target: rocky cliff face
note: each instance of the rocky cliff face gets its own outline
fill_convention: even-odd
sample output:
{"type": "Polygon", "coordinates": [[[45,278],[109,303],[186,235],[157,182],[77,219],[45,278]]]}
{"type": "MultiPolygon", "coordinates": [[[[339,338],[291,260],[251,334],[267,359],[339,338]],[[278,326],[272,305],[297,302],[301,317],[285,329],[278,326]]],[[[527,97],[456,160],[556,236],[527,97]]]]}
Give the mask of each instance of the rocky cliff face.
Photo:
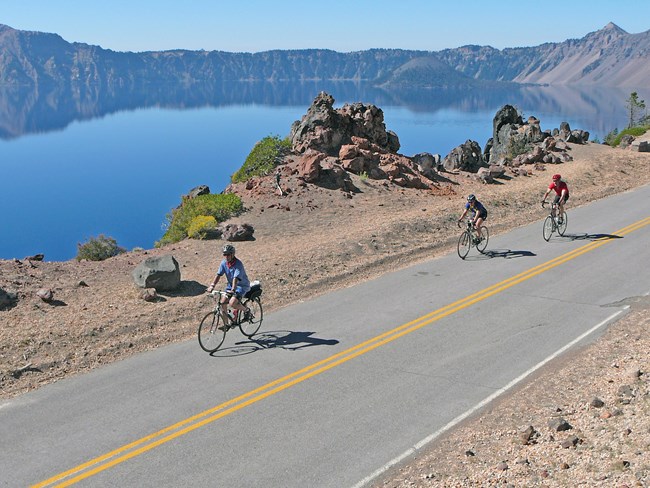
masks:
{"type": "Polygon", "coordinates": [[[56,34],[20,31],[0,24],[0,85],[48,84],[82,86],[98,85],[111,88],[158,83],[180,83],[238,81],[261,81],[350,80],[370,82],[383,86],[425,87],[474,86],[481,83],[513,82],[522,83],[577,84],[597,84],[611,86],[647,86],[650,75],[650,31],[638,34],[629,34],[612,23],[578,40],[573,39],[560,43],[547,43],[539,46],[499,50],[490,47],[468,46],[436,52],[377,49],[348,53],[317,49],[238,53],[176,50],[160,52],[122,53],[80,43],[69,43],[56,34]]]}

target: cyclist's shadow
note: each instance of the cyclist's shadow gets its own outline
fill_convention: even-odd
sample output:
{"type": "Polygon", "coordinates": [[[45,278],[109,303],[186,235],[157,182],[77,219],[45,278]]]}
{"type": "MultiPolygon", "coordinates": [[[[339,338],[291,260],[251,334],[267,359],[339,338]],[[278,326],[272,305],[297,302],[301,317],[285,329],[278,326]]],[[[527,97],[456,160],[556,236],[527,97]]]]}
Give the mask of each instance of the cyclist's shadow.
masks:
{"type": "Polygon", "coordinates": [[[496,258],[510,259],[514,258],[525,257],[532,257],[537,255],[531,251],[523,250],[497,249],[493,249],[489,250],[487,249],[481,253],[474,255],[469,255],[463,260],[468,261],[478,261],[491,259],[496,258]]]}
{"type": "Polygon", "coordinates": [[[323,339],[316,337],[312,337],[315,332],[299,331],[271,331],[259,333],[248,339],[236,342],[234,346],[223,348],[210,354],[213,356],[234,356],[248,354],[264,349],[270,349],[277,348],[292,351],[294,351],[314,346],[331,346],[340,343],[335,339],[323,339]]]}
{"type": "Polygon", "coordinates": [[[569,240],[589,240],[594,241],[598,240],[615,239],[620,239],[624,237],[613,234],[605,234],[601,233],[591,234],[575,234],[565,233],[563,238],[569,240]]]}

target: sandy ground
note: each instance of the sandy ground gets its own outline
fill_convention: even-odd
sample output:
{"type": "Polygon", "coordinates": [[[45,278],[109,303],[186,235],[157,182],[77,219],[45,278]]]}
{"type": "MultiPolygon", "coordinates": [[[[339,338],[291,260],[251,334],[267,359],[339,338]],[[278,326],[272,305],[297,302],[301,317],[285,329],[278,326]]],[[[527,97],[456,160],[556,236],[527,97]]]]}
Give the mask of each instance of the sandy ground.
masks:
{"type": "MultiPolygon", "coordinates": [[[[236,243],[239,257],[244,261],[251,277],[262,281],[266,312],[451,251],[459,232],[455,224],[467,194],[474,193],[489,207],[492,235],[544,218],[539,202],[552,173],[560,171],[571,187],[570,208],[650,182],[650,155],[591,144],[571,147],[572,162],[533,171],[532,175],[507,178],[494,185],[483,185],[466,176],[446,174],[432,190],[404,189],[378,181],[354,179],[361,192],[350,196],[341,191],[301,185],[289,178],[282,183],[292,192],[282,197],[274,193],[270,178],[266,197],[253,199],[243,195],[247,211],[232,222],[246,222],[255,226],[255,241],[236,243]]],[[[594,346],[554,363],[514,393],[469,420],[378,480],[377,486],[401,487],[412,486],[648,486],[650,435],[648,381],[648,302],[640,300],[626,318],[616,323],[594,346]],[[555,433],[548,426],[550,419],[562,415],[574,429],[555,433]],[[530,442],[521,442],[522,428],[533,426],[530,442]],[[560,445],[572,436],[579,438],[570,447],[560,445]],[[595,408],[591,403],[598,396],[605,404],[595,408]]],[[[165,344],[194,339],[199,319],[212,305],[204,290],[214,276],[223,241],[187,240],[165,248],[127,253],[103,262],[40,262],[21,259],[0,261],[0,288],[18,295],[18,305],[0,312],[0,398],[4,401],[38,387],[165,344]],[[147,256],[171,253],[181,265],[182,287],[174,293],[161,294],[156,302],[143,301],[130,273],[147,256]],[[35,295],[43,286],[54,290],[54,300],[47,304],[35,295]]]]}

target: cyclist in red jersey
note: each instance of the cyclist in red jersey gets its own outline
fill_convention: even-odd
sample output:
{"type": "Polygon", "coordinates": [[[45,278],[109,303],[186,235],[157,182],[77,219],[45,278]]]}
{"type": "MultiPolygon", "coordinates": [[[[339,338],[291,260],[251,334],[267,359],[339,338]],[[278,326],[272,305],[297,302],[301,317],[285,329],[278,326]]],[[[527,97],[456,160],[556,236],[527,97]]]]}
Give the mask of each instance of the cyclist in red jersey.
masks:
{"type": "MultiPolygon", "coordinates": [[[[554,199],[554,203],[558,204],[559,212],[559,218],[562,219],[562,216],[564,212],[564,205],[569,197],[569,191],[568,186],[566,182],[562,181],[560,174],[555,174],[552,178],[552,182],[549,186],[542,200],[542,203],[545,203],[547,197],[551,191],[555,191],[556,195],[554,199]]],[[[561,220],[558,223],[562,224],[561,220]]]]}

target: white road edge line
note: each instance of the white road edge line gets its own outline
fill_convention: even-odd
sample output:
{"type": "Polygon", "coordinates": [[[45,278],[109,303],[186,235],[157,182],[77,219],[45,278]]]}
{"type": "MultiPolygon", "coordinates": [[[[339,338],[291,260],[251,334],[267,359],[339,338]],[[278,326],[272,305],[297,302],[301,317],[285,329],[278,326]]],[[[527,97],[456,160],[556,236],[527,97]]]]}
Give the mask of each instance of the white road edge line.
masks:
{"type": "Polygon", "coordinates": [[[377,478],[402,461],[415,453],[430,443],[442,434],[449,430],[498,397],[509,390],[531,374],[600,328],[607,324],[619,315],[631,307],[627,304],[624,308],[613,314],[578,337],[519,376],[502,388],[496,391],[473,407],[451,421],[442,428],[421,440],[412,447],[357,483],[351,488],[361,488],[365,486],[370,482],[377,478]]]}

